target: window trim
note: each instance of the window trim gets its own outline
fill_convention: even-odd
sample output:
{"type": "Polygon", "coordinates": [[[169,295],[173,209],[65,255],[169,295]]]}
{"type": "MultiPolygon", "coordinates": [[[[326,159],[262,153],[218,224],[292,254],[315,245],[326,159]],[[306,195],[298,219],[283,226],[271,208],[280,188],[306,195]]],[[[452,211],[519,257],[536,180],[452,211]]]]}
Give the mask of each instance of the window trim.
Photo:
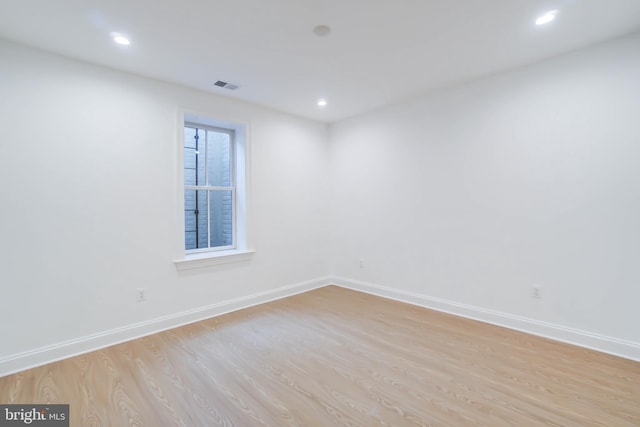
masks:
{"type": "Polygon", "coordinates": [[[208,252],[203,252],[192,254],[186,254],[184,259],[178,259],[173,261],[176,267],[179,271],[226,264],[250,261],[255,251],[251,250],[239,250],[232,250],[208,252]]]}
{"type": "Polygon", "coordinates": [[[254,252],[250,243],[251,173],[250,125],[248,121],[227,118],[222,114],[211,112],[194,112],[190,110],[180,110],[178,116],[176,155],[176,201],[175,254],[173,262],[177,270],[182,270],[233,263],[250,261],[254,252]],[[235,190],[233,200],[234,217],[233,226],[233,242],[236,247],[208,248],[187,251],[185,247],[184,152],[184,128],[187,123],[216,128],[233,130],[235,134],[233,151],[234,161],[232,165],[235,190]]]}

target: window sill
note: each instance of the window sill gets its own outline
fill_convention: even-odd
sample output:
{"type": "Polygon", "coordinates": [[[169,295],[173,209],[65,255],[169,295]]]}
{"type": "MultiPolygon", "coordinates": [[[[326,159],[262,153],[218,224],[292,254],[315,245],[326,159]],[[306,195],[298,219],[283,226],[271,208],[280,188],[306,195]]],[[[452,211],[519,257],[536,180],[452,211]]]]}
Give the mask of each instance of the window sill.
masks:
{"type": "Polygon", "coordinates": [[[174,260],[175,268],[180,271],[212,266],[231,263],[247,261],[251,259],[255,251],[251,250],[229,250],[225,251],[209,252],[185,255],[183,259],[174,260]]]}

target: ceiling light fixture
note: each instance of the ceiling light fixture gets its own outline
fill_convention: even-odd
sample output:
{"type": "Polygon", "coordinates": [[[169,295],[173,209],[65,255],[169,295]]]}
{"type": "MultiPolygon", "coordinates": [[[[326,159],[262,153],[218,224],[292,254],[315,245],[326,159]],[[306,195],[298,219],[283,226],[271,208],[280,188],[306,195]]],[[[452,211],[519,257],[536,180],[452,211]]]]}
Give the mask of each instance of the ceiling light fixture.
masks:
{"type": "Polygon", "coordinates": [[[551,10],[540,16],[536,19],[536,25],[541,26],[549,23],[555,19],[558,12],[557,10],[551,10]]]}
{"type": "Polygon", "coordinates": [[[321,98],[317,102],[317,106],[321,108],[325,107],[327,106],[327,102],[326,100],[321,98]]]}
{"type": "Polygon", "coordinates": [[[331,30],[332,29],[328,26],[324,25],[318,25],[312,30],[315,35],[319,37],[324,37],[330,34],[331,30]]]}
{"type": "Polygon", "coordinates": [[[130,40],[126,37],[120,34],[116,33],[112,33],[111,35],[115,43],[119,44],[120,45],[127,46],[131,44],[130,40]]]}

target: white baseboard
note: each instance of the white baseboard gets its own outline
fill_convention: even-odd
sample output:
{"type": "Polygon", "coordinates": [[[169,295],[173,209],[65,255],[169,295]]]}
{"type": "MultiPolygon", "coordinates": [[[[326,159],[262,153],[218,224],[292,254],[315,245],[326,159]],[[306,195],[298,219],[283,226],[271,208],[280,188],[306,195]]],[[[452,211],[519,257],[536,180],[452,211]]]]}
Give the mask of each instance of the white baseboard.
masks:
{"type": "Polygon", "coordinates": [[[209,318],[316,289],[331,284],[456,315],[595,350],[640,362],[640,344],[514,315],[481,308],[364,282],[338,277],[326,277],[303,282],[218,303],[106,331],[17,354],[11,355],[0,359],[0,377],[31,368],[96,350],[209,318]]]}
{"type": "Polygon", "coordinates": [[[330,283],[329,277],[316,279],[274,289],[178,313],[106,331],[17,354],[11,355],[0,359],[0,377],[38,366],[89,352],[184,325],[260,304],[294,295],[324,286],[330,283]]]}
{"type": "Polygon", "coordinates": [[[606,353],[640,362],[640,343],[627,341],[532,319],[464,304],[364,282],[340,277],[333,277],[332,283],[339,286],[431,309],[504,327],[606,353]]]}

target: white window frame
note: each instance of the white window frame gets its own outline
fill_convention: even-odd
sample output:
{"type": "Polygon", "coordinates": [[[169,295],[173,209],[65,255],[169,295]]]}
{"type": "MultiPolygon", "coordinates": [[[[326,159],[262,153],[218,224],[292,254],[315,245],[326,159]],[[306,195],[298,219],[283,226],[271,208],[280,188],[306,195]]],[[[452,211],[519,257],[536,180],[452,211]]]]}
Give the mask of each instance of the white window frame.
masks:
{"type": "MultiPolygon", "coordinates": [[[[177,154],[177,184],[178,191],[177,204],[179,224],[179,238],[180,246],[176,248],[177,255],[174,259],[175,266],[179,270],[190,269],[250,260],[254,251],[250,248],[248,236],[248,216],[250,201],[249,193],[250,185],[250,160],[249,123],[241,121],[232,121],[217,119],[214,114],[193,113],[182,111],[179,115],[177,154]],[[196,189],[184,185],[184,126],[194,126],[211,129],[215,131],[231,131],[233,135],[231,177],[233,217],[232,221],[233,245],[224,247],[202,248],[189,250],[185,249],[185,189],[196,189]]],[[[229,190],[229,187],[220,187],[210,186],[211,189],[229,190]]],[[[198,190],[207,190],[209,186],[199,186],[198,190]]]]}
{"type": "MultiPolygon", "coordinates": [[[[222,186],[215,186],[207,185],[209,173],[207,162],[207,156],[204,156],[205,160],[205,185],[184,185],[184,190],[209,191],[231,191],[232,203],[232,244],[228,246],[221,246],[211,247],[211,227],[207,225],[207,240],[208,244],[206,248],[189,249],[185,249],[186,254],[190,254],[215,251],[222,251],[236,249],[237,245],[236,233],[237,229],[236,210],[236,172],[237,168],[235,155],[236,151],[236,142],[235,129],[216,127],[193,122],[188,122],[185,120],[183,128],[188,127],[203,129],[208,132],[225,133],[229,135],[230,141],[230,186],[226,187],[222,186]]],[[[207,195],[207,211],[210,212],[210,199],[207,195]]]]}

